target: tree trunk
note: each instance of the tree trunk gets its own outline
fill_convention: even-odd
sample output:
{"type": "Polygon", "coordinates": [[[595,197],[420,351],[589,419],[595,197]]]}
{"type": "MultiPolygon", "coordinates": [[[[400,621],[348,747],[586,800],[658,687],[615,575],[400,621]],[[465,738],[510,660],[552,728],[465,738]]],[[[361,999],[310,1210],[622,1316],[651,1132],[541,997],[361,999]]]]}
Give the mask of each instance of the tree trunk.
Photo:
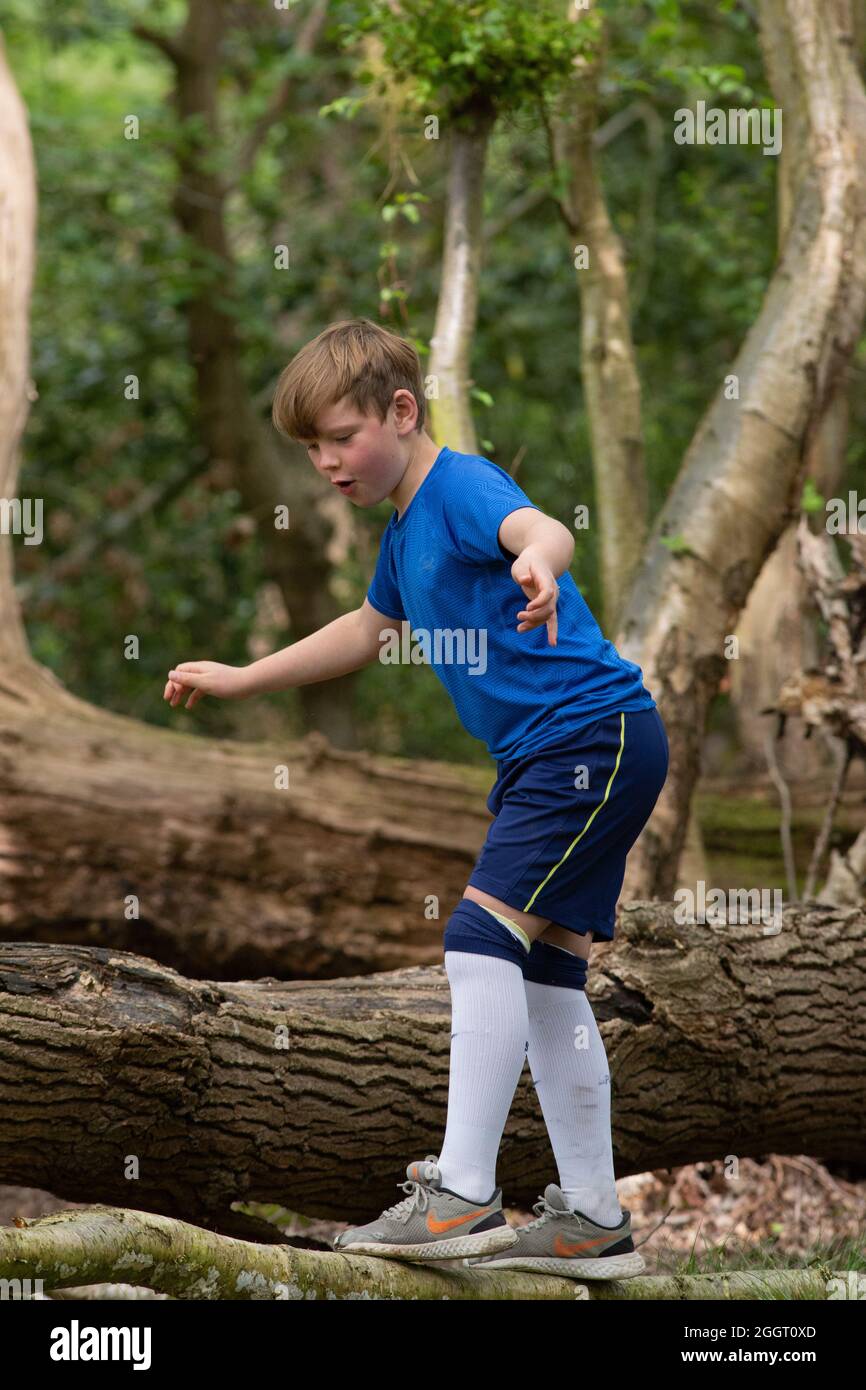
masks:
{"type": "Polygon", "coordinates": [[[56,1213],[0,1231],[0,1276],[3,1280],[42,1281],[46,1291],[124,1279],[183,1300],[304,1300],[333,1299],[549,1301],[602,1300],[702,1300],[825,1299],[829,1280],[837,1280],[839,1290],[851,1287],[848,1272],[822,1269],[738,1271],[728,1273],[645,1277],[606,1282],[580,1281],[556,1276],[464,1266],[458,1260],[416,1265],[394,1259],[305,1250],[287,1245],[275,1248],[214,1235],[188,1224],[134,1209],[94,1208],[56,1213]]]}
{"type": "MultiPolygon", "coordinates": [[[[177,149],[178,180],[172,208],[193,252],[196,288],[185,301],[191,359],[195,375],[200,428],[210,469],[228,468],[248,514],[254,519],[263,549],[265,573],[279,585],[295,641],[326,625],[342,611],[330,589],[331,569],[326,552],[332,529],[320,483],[300,450],[286,451],[270,425],[258,418],[241,367],[241,344],[235,315],[240,306],[235,265],[225,226],[225,202],[229,188],[227,179],[212,169],[213,152],[226,143],[219,119],[218,90],[226,14],[225,0],[190,0],[185,26],[170,39],[144,25],[132,25],[132,33],[156,45],[172,62],[175,74],[174,105],[185,134],[177,149]],[[275,508],[289,507],[289,530],[275,527],[275,508]],[[188,133],[200,123],[202,133],[195,139],[188,133]]],[[[333,680],[300,687],[298,693],[307,726],[325,733],[337,747],[357,747],[352,705],[355,672],[333,680]]],[[[185,659],[181,653],[168,661],[185,659]]]]}
{"type": "MultiPolygon", "coordinates": [[[[27,115],[6,59],[4,39],[0,33],[0,498],[16,500],[20,441],[26,422],[33,385],[29,375],[30,343],[29,309],[34,268],[36,219],[36,175],[27,115]]],[[[14,599],[11,536],[0,526],[0,693],[7,692],[13,700],[20,699],[14,680],[14,664],[29,659],[28,646],[18,606],[14,599]],[[3,595],[13,595],[12,603],[3,603],[3,595]]],[[[54,683],[50,671],[37,667],[39,681],[48,687],[54,683]]]]}
{"type": "Polygon", "coordinates": [[[579,240],[572,254],[586,248],[588,264],[575,266],[581,301],[581,372],[590,429],[603,591],[603,624],[606,631],[615,632],[634,572],[639,563],[648,527],[648,497],[641,414],[641,393],[632,337],[627,277],[622,246],[608,213],[594,150],[597,122],[598,88],[603,59],[601,51],[593,60],[578,63],[578,80],[572,84],[572,109],[567,119],[554,125],[554,173],[561,169],[567,181],[567,193],[559,205],[571,237],[579,240]]]}
{"type": "MultiPolygon", "coordinates": [[[[817,662],[818,641],[808,584],[797,563],[796,524],[788,526],[762,568],[737,625],[739,657],[730,664],[732,701],[736,710],[739,744],[752,768],[766,769],[765,741],[768,720],[758,712],[776,701],[782,684],[793,672],[809,668],[817,662]]],[[[766,44],[766,63],[773,73],[773,88],[784,110],[784,135],[778,169],[778,249],[782,255],[796,204],[809,170],[808,146],[809,124],[802,91],[797,80],[790,35],[784,29],[778,33],[783,45],[766,44]]],[[[848,428],[850,379],[843,371],[821,421],[817,421],[806,473],[823,497],[837,495],[843,479],[848,428]]],[[[776,742],[776,755],[786,781],[803,781],[827,774],[831,762],[826,745],[819,739],[804,737],[807,731],[792,720],[784,739],[776,742]]],[[[863,24],[863,0],[856,0],[853,17],[855,26],[863,24]]],[[[855,52],[862,52],[862,36],[855,52]]]]}
{"type": "Polygon", "coordinates": [[[444,927],[464,888],[490,822],[483,798],[491,776],[332,750],[318,734],[297,745],[247,744],[162,732],[53,693],[50,702],[31,689],[17,703],[0,687],[0,939],[93,944],[144,953],[191,976],[252,977],[262,974],[312,979],[441,962],[444,927]],[[288,785],[278,791],[275,780],[281,767],[288,785]],[[58,768],[68,792],[58,789],[58,768]]]}
{"type": "MultiPolygon", "coordinates": [[[[648,495],[643,438],[641,390],[632,335],[627,274],[622,246],[609,215],[596,160],[598,90],[604,61],[604,29],[601,45],[593,59],[578,59],[570,112],[550,129],[551,160],[557,183],[562,173],[567,189],[558,206],[571,238],[578,238],[573,255],[586,248],[589,264],[576,264],[581,303],[581,375],[590,427],[603,594],[603,626],[606,633],[616,632],[645,543],[648,526],[648,495]]],[[[677,882],[693,883],[708,876],[699,822],[693,809],[688,813],[677,882]]],[[[570,15],[578,23],[581,15],[576,8],[570,15]]]]}
{"type": "MultiPolygon", "coordinates": [[[[368,1219],[392,1201],[408,1162],[439,1150],[446,1118],[450,1053],[450,991],[442,966],[319,983],[189,981],[144,958],[95,948],[42,947],[12,943],[0,948],[0,981],[4,1062],[0,1084],[0,1183],[45,1188],[64,1200],[128,1205],[225,1228],[233,1201],[277,1202],[306,1215],[348,1221],[368,1219]]],[[[617,941],[594,952],[588,990],[610,1060],[617,1176],[733,1154],[741,1158],[773,1151],[860,1162],[866,1160],[866,1015],[846,1008],[840,1032],[839,1000],[857,1000],[866,986],[866,914],[818,907],[785,909],[780,932],[757,920],[735,924],[677,922],[674,906],[640,902],[624,909],[617,941]]],[[[529,1207],[556,1171],[529,1069],[524,1067],[508,1120],[496,1172],[507,1201],[529,1207]]]]}
{"type": "Polygon", "coordinates": [[[445,216],[445,243],[434,333],[431,342],[430,372],[439,394],[430,399],[431,432],[438,443],[445,443],[460,452],[475,454],[477,446],[470,401],[470,360],[476,318],[483,238],[482,231],[484,174],[487,146],[496,115],[487,106],[452,118],[450,161],[445,216]]]}
{"type": "Polygon", "coordinates": [[[639,663],[664,716],[670,734],[671,756],[668,778],[653,815],[630,856],[623,896],[668,896],[672,890],[696,777],[707,709],[727,665],[725,647],[756,578],[796,510],[812,442],[859,339],[866,302],[866,202],[861,171],[866,163],[866,94],[850,50],[851,0],[829,0],[818,9],[808,0],[760,0],[764,48],[790,50],[792,79],[801,86],[808,127],[808,156],[781,260],[759,314],[732,368],[741,395],[733,396],[724,383],[698,428],[671,493],[658,518],[630,595],[616,645],[625,657],[639,663]]]}

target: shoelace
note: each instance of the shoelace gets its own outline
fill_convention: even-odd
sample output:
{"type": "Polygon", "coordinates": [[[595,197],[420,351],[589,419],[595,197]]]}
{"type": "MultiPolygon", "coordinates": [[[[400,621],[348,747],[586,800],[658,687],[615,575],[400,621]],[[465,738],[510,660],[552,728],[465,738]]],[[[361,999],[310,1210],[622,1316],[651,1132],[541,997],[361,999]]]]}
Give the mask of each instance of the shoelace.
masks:
{"type": "Polygon", "coordinates": [[[427,1188],[417,1180],[408,1180],[396,1185],[409,1193],[407,1197],[403,1198],[381,1213],[381,1217],[393,1217],[406,1222],[416,1208],[421,1211],[425,1210],[429,1203],[429,1194],[427,1188]]]}
{"type": "Polygon", "coordinates": [[[527,1229],[530,1227],[539,1227],[551,1218],[570,1214],[550,1205],[546,1198],[542,1196],[533,1205],[533,1210],[536,1214],[536,1218],[532,1221],[526,1223],[521,1229],[527,1229]]]}
{"type": "MultiPolygon", "coordinates": [[[[525,1230],[531,1227],[538,1227],[545,1223],[550,1217],[565,1214],[558,1209],[551,1207],[545,1198],[541,1197],[533,1206],[533,1211],[537,1213],[536,1219],[517,1229],[525,1230]]],[[[634,1242],[635,1251],[648,1240],[665,1221],[673,1208],[670,1205],[657,1226],[653,1228],[640,1240],[634,1242]]]]}

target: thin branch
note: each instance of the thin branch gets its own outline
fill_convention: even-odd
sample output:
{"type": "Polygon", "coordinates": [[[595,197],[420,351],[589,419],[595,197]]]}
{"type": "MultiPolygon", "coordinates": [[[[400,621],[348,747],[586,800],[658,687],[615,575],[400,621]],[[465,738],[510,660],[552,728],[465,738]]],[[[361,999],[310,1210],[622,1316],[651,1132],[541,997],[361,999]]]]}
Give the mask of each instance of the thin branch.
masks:
{"type": "Polygon", "coordinates": [[[832,791],[820,832],[817,838],[810,863],[804,890],[804,899],[808,900],[814,896],[816,880],[820,865],[829,843],[832,827],[850,764],[854,756],[854,746],[852,740],[846,740],[839,758],[832,791]]]}
{"type": "Polygon", "coordinates": [[[172,61],[177,68],[188,62],[188,55],[185,49],[176,37],[170,36],[141,23],[135,23],[130,26],[130,32],[135,36],[153,45],[172,61]]]}
{"type": "Polygon", "coordinates": [[[789,902],[799,902],[791,832],[791,801],[788,787],[783,778],[775,754],[773,733],[768,729],[765,740],[765,750],[770,776],[779,793],[782,811],[780,830],[785,867],[789,902]]]}
{"type": "MultiPolygon", "coordinates": [[[[637,120],[643,119],[649,127],[652,120],[660,127],[662,120],[648,102],[641,99],[633,102],[616,113],[594,131],[592,138],[594,148],[601,149],[610,143],[637,120]]],[[[482,232],[486,242],[497,237],[517,220],[549,198],[556,200],[550,186],[540,186],[523,192],[510,202],[499,217],[490,220],[482,232]]],[[[549,148],[551,139],[547,116],[544,112],[549,148]]]]}

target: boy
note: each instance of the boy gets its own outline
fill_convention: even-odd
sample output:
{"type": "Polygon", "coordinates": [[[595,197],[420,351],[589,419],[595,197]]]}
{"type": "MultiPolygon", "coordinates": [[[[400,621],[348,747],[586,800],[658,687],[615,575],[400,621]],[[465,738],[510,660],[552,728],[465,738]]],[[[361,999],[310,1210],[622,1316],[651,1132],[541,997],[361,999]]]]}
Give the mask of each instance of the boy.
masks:
{"type": "Polygon", "coordinates": [[[387,498],[396,506],[382,538],[376,570],[362,606],[291,646],[240,669],[209,662],[186,662],[170,671],[164,695],[174,707],[189,689],[188,709],[205,694],[242,697],[342,675],[377,659],[381,638],[400,634],[402,623],[436,638],[425,652],[469,732],[486,741],[499,773],[486,805],[495,818],[473,873],[444,933],[445,965],[453,1002],[447,1128],[440,1153],[408,1163],[405,1197],[368,1224],[338,1234],[333,1249],[415,1260],[467,1257],[467,1262],[596,1278],[628,1277],[645,1269],[616,1196],[610,1127],[610,1084],[605,1049],[584,988],[592,939],[611,939],[627,853],[651,813],[667,774],[668,744],[662,720],[637,666],[622,659],[601,632],[568,571],[575,543],[567,527],[542,513],[510,476],[488,459],[437,447],[426,431],[421,366],[414,346],[365,318],[333,323],[302,349],[280,375],[272,410],[279,431],[305,444],[315,469],[357,506],[372,506],[387,498]],[[502,1134],[526,1054],[558,1167],[559,1185],[550,1182],[535,1208],[537,1219],[515,1230],[505,1220],[494,1171],[502,1134]],[[484,638],[484,665],[458,658],[474,643],[453,643],[470,632],[484,638]],[[517,611],[518,587],[529,600],[517,611]]]}

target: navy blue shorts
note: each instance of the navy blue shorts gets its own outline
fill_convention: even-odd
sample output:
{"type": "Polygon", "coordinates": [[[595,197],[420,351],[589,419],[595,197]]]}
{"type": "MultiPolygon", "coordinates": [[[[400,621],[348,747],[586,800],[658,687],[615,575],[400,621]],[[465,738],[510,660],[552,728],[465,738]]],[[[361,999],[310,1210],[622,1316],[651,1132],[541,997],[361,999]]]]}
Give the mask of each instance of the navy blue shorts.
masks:
{"type": "Polygon", "coordinates": [[[625,873],[626,857],[650,815],[666,779],[669,756],[667,733],[657,707],[633,712],[614,712],[574,732],[570,737],[530,755],[497,763],[497,778],[486,803],[495,818],[468,883],[515,908],[537,915],[582,935],[591,930],[595,939],[613,940],[616,908],[625,873]]]}

